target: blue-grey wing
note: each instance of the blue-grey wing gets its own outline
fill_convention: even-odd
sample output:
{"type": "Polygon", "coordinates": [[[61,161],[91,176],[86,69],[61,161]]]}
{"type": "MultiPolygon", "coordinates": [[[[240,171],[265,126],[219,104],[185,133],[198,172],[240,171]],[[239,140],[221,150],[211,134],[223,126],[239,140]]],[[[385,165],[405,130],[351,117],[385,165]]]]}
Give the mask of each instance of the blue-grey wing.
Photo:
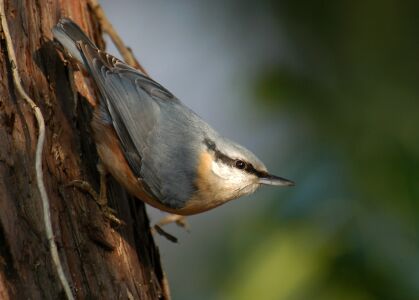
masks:
{"type": "Polygon", "coordinates": [[[121,142],[125,157],[132,170],[139,180],[146,179],[146,186],[155,197],[167,205],[176,208],[180,207],[187,198],[192,193],[194,188],[191,183],[194,175],[183,171],[193,168],[193,159],[187,146],[182,146],[182,140],[172,141],[167,139],[183,139],[188,130],[182,135],[176,134],[177,129],[182,131],[187,124],[188,113],[183,117],[184,110],[178,107],[184,108],[172,94],[160,85],[136,70],[106,53],[83,44],[79,44],[84,60],[98,87],[103,99],[101,105],[104,105],[110,116],[113,125],[121,142]],[[184,168],[167,164],[174,164],[191,165],[184,168]],[[183,189],[179,189],[176,183],[183,186],[183,189]],[[178,143],[178,147],[169,147],[178,143]],[[148,157],[144,161],[142,157],[148,157]]]}

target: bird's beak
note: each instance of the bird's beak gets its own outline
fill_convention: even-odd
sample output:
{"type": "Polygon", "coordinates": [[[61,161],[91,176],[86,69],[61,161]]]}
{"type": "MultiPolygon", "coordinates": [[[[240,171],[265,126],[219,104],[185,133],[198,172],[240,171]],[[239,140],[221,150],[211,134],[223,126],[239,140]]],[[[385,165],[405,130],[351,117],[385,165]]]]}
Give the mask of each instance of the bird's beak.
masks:
{"type": "Polygon", "coordinates": [[[274,175],[268,174],[261,177],[259,179],[259,183],[261,184],[277,186],[294,186],[295,184],[293,181],[280,177],[274,175]]]}

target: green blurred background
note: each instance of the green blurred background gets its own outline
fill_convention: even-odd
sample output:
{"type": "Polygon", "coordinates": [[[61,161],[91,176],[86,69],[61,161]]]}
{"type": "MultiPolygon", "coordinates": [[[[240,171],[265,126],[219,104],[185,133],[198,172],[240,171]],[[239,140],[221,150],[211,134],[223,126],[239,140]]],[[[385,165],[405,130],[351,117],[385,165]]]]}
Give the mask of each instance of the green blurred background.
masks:
{"type": "MultiPolygon", "coordinates": [[[[113,23],[155,79],[163,84],[223,133],[249,147],[263,159],[273,173],[297,181],[297,186],[291,189],[267,188],[248,198],[235,201],[207,214],[190,218],[191,230],[188,234],[171,226],[167,229],[179,237],[180,245],[174,245],[158,237],[165,268],[168,274],[174,299],[360,299],[419,299],[419,2],[390,0],[300,1],[285,0],[241,1],[236,0],[196,1],[127,1],[123,4],[108,0],[102,2],[113,23]]],[[[151,210],[155,220],[162,215],[151,210]]]]}

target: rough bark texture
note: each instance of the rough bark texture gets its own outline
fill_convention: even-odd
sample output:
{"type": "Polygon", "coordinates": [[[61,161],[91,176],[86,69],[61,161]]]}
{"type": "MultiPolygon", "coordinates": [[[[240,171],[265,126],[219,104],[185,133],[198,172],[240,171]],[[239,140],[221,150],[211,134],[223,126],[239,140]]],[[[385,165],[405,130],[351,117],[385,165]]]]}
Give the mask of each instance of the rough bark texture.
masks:
{"type": "MultiPolygon", "coordinates": [[[[128,224],[115,229],[103,217],[99,208],[89,195],[75,188],[65,188],[65,184],[75,179],[85,179],[98,189],[97,156],[90,132],[90,102],[94,101],[88,80],[64,63],[51,41],[51,29],[61,16],[70,17],[83,27],[98,43],[102,43],[100,28],[85,1],[72,0],[8,0],[6,4],[6,15],[18,60],[17,65],[26,91],[41,108],[46,122],[46,141],[43,159],[44,179],[51,204],[51,214],[54,232],[64,270],[77,299],[164,299],[168,297],[164,291],[164,279],[158,252],[153,241],[143,203],[129,197],[110,177],[108,181],[108,198],[111,206],[117,210],[117,216],[128,224]]],[[[0,43],[0,299],[63,299],[64,295],[52,263],[42,221],[42,207],[36,184],[34,168],[34,157],[37,134],[37,125],[31,110],[15,92],[11,75],[11,66],[8,62],[5,41],[2,36],[0,43]]]]}

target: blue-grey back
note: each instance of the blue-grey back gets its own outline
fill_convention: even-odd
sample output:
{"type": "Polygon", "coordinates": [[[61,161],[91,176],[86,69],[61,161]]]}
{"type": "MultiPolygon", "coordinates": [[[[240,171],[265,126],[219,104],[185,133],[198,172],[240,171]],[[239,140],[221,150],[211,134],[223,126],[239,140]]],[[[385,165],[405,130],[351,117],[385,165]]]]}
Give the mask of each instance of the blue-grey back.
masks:
{"type": "Polygon", "coordinates": [[[203,141],[208,134],[213,135],[214,131],[193,112],[159,84],[106,53],[93,49],[87,45],[82,45],[81,50],[84,61],[99,88],[102,98],[101,104],[108,113],[119,138],[126,158],[135,175],[141,180],[150,193],[166,205],[173,208],[181,208],[195,191],[195,181],[198,162],[198,156],[204,149],[203,141]]]}

